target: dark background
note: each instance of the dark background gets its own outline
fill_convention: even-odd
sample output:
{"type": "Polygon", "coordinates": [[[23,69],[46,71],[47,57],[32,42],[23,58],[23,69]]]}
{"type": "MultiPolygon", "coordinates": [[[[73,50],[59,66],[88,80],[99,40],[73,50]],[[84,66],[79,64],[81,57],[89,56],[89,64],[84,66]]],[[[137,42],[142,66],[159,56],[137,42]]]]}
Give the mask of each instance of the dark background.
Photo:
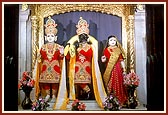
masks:
{"type": "MultiPolygon", "coordinates": [[[[58,36],[57,43],[63,45],[65,41],[66,42],[72,37],[77,34],[76,32],[77,28],[76,25],[77,25],[80,18],[81,17],[85,20],[86,20],[89,25],[89,35],[93,36],[95,38],[100,42],[107,40],[108,36],[113,35],[115,35],[121,43],[122,41],[122,21],[121,17],[116,16],[112,15],[105,14],[97,12],[85,11],[74,11],[76,12],[71,12],[55,15],[51,16],[52,19],[56,21],[55,22],[57,25],[58,32],[57,35],[58,36]]],[[[44,20],[44,24],[45,24],[48,18],[47,16],[44,20]]]]}

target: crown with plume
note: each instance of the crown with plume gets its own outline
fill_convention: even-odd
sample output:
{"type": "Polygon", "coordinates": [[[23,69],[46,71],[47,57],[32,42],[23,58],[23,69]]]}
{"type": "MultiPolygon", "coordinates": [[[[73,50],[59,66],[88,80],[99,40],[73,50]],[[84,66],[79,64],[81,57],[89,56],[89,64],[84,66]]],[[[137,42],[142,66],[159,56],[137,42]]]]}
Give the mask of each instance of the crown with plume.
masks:
{"type": "Polygon", "coordinates": [[[45,26],[44,24],[45,28],[45,34],[48,35],[46,34],[51,34],[51,33],[55,35],[56,35],[58,31],[56,27],[58,25],[54,23],[56,22],[49,16],[47,21],[46,22],[45,26]]]}
{"type": "Polygon", "coordinates": [[[89,34],[89,28],[88,30],[89,25],[86,20],[84,20],[81,16],[78,22],[78,25],[76,25],[77,29],[76,31],[78,35],[83,34],[81,33],[89,34]]]}

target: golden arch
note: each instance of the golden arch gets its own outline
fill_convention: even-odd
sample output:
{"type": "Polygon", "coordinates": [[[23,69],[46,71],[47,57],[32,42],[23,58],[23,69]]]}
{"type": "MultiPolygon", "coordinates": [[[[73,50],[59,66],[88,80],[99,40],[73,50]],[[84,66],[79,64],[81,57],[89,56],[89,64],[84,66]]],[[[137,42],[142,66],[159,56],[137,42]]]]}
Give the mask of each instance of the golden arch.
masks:
{"type": "Polygon", "coordinates": [[[50,16],[63,13],[77,11],[91,11],[105,13],[110,15],[114,15],[118,16],[122,18],[122,45],[126,52],[127,60],[126,59],[127,66],[127,70],[130,71],[130,69],[135,69],[135,61],[134,42],[134,9],[135,5],[129,4],[107,4],[103,3],[95,4],[88,4],[81,3],[83,4],[76,3],[78,4],[72,3],[68,4],[64,3],[60,4],[33,4],[29,5],[30,10],[31,9],[32,29],[32,69],[34,69],[36,58],[37,60],[37,49],[39,49],[43,43],[44,33],[43,26],[44,28],[44,18],[50,16]]]}

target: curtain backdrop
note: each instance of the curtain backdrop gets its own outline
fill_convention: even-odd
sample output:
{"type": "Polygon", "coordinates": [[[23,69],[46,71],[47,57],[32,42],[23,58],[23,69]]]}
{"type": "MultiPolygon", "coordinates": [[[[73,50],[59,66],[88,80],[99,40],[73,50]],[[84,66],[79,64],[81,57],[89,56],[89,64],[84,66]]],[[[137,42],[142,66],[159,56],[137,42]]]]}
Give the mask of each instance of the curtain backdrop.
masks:
{"type": "MultiPolygon", "coordinates": [[[[52,16],[52,17],[58,25],[57,27],[58,31],[57,35],[58,37],[58,41],[56,42],[60,44],[64,44],[64,42],[68,41],[72,36],[76,35],[76,26],[78,22],[80,17],[82,17],[87,21],[89,25],[90,35],[91,35],[96,38],[99,42],[105,40],[107,40],[108,36],[113,35],[117,36],[121,44],[122,30],[122,25],[121,27],[122,22],[121,18],[113,15],[110,15],[97,12],[87,12],[83,11],[81,12],[72,12],[61,14],[56,15],[52,16]]],[[[47,18],[45,18],[45,22],[44,23],[46,22],[47,18]]]]}
{"type": "MultiPolygon", "coordinates": [[[[55,15],[52,16],[52,17],[55,21],[57,23],[57,27],[58,31],[57,36],[58,36],[57,43],[65,46],[67,41],[73,36],[76,35],[76,30],[77,30],[76,26],[78,22],[80,17],[81,17],[88,22],[89,26],[90,33],[89,34],[97,39],[99,44],[98,48],[99,51],[98,56],[98,60],[100,67],[101,72],[103,73],[105,68],[100,59],[102,55],[104,47],[105,47],[108,36],[113,35],[117,36],[118,39],[121,44],[122,42],[122,20],[120,17],[112,15],[105,14],[97,12],[82,11],[80,12],[72,12],[55,15]]],[[[48,18],[45,18],[44,21],[45,21],[44,24],[48,18]]]]}

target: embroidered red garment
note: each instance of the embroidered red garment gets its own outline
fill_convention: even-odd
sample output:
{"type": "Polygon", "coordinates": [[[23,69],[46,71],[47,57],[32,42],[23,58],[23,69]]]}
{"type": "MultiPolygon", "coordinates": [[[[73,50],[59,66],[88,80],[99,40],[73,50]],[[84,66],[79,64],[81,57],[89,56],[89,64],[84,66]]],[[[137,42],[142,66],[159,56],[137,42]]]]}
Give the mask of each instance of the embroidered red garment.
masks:
{"type": "MultiPolygon", "coordinates": [[[[123,74],[122,76],[123,71],[121,67],[121,62],[123,59],[122,55],[120,54],[118,59],[113,68],[111,72],[111,76],[109,81],[108,84],[107,88],[108,92],[110,92],[114,91],[115,94],[119,100],[119,101],[121,104],[121,105],[125,102],[127,98],[126,96],[126,92],[125,88],[123,84],[123,74]]],[[[107,62],[106,65],[108,64],[111,53],[112,51],[113,53],[113,50],[109,48],[105,48],[104,52],[104,56],[105,55],[107,60],[105,61],[107,62]]]]}

